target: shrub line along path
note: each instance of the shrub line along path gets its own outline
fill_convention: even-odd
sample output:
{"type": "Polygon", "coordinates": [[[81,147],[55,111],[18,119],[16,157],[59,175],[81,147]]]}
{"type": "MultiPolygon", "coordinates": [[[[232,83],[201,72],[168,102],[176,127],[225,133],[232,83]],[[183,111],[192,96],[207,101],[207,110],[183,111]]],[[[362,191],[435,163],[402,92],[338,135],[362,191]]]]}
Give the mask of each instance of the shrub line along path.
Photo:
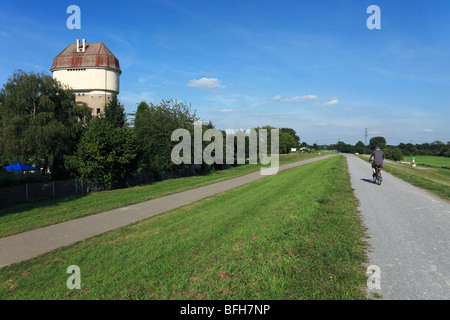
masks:
{"type": "MultiPolygon", "coordinates": [[[[56,249],[67,246],[94,236],[110,231],[185,205],[265,177],[258,171],[243,176],[174,194],[124,207],[44,227],[5,237],[0,238],[0,268],[33,258],[56,249]]],[[[337,154],[332,154],[283,165],[279,166],[280,171],[331,157],[337,154]]]]}

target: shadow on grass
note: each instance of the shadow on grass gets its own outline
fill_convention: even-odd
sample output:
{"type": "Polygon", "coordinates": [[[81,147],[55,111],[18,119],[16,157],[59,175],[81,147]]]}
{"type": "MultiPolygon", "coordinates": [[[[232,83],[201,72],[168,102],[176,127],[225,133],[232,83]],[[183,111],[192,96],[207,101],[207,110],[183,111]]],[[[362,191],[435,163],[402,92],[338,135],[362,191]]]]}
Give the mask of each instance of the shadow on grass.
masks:
{"type": "Polygon", "coordinates": [[[61,197],[47,200],[43,200],[24,203],[11,204],[4,207],[0,208],[0,218],[7,215],[11,215],[24,212],[25,211],[36,209],[43,207],[52,207],[57,206],[63,203],[69,202],[74,200],[80,198],[87,196],[88,195],[70,195],[72,196],[61,197]]]}
{"type": "Polygon", "coordinates": [[[84,194],[72,195],[47,199],[42,200],[10,204],[5,206],[0,207],[0,218],[8,215],[12,215],[26,211],[42,208],[50,208],[82,198],[83,198],[103,192],[107,192],[111,191],[131,188],[139,186],[146,186],[155,184],[160,181],[150,181],[138,185],[130,186],[126,186],[120,187],[110,190],[101,190],[94,192],[84,194]]]}

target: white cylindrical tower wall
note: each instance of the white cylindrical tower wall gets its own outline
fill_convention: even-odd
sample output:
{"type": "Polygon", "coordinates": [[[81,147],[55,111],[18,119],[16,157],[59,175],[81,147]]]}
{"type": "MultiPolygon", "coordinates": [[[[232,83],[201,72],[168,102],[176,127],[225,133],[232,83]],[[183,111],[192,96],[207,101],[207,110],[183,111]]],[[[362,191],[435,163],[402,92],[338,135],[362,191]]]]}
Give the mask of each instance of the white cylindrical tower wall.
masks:
{"type": "Polygon", "coordinates": [[[74,68],[70,69],[54,70],[53,77],[62,83],[71,87],[75,91],[90,91],[99,90],[119,93],[120,80],[120,75],[118,71],[113,69],[89,68],[74,68]]]}

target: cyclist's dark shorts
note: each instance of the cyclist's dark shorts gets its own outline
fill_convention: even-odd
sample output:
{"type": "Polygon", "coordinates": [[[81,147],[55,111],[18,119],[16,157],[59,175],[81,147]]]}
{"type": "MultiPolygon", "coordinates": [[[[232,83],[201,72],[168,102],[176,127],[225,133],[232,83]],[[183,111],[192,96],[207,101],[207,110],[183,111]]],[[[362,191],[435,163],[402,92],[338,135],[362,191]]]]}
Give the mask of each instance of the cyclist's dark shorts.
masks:
{"type": "Polygon", "coordinates": [[[382,164],[378,164],[372,163],[372,168],[377,168],[375,167],[383,168],[383,165],[382,164]]]}

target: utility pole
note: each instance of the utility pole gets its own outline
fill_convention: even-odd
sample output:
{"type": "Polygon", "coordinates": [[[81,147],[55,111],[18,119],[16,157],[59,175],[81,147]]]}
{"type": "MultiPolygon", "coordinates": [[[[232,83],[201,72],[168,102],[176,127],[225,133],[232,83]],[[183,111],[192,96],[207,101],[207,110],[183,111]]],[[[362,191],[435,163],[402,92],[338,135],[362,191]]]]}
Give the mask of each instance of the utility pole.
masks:
{"type": "Polygon", "coordinates": [[[367,128],[365,128],[365,145],[367,146],[368,132],[367,128]]]}

